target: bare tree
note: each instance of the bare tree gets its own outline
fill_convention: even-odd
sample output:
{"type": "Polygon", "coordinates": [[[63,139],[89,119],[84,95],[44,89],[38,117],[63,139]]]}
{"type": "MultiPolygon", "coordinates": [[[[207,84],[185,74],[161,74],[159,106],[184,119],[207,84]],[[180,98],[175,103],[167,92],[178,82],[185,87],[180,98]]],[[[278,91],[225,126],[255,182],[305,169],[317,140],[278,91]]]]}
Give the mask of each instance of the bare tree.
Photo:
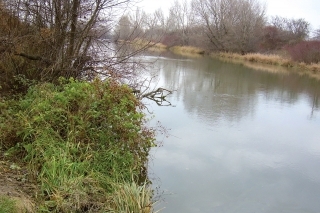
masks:
{"type": "Polygon", "coordinates": [[[181,41],[180,45],[189,45],[190,33],[191,26],[193,22],[193,17],[194,17],[189,4],[186,0],[181,3],[177,0],[175,0],[172,6],[170,7],[169,11],[168,24],[170,33],[171,32],[176,32],[180,34],[180,37],[181,41]]]}
{"type": "Polygon", "coordinates": [[[145,37],[149,40],[156,42],[160,42],[164,34],[167,30],[166,19],[162,10],[163,9],[158,9],[153,13],[149,14],[145,13],[143,23],[145,31],[145,37]]]}
{"type": "Polygon", "coordinates": [[[316,40],[320,40],[320,28],[315,30],[314,29],[313,35],[313,39],[316,40]]]}
{"type": "Polygon", "coordinates": [[[146,17],[146,13],[142,10],[138,8],[134,11],[135,12],[129,14],[129,19],[131,23],[134,33],[133,32],[133,37],[136,38],[142,37],[145,35],[145,31],[146,27],[144,22],[145,22],[146,17]]]}
{"type": "MultiPolygon", "coordinates": [[[[22,73],[33,79],[40,80],[48,80],[52,81],[60,76],[80,78],[90,75],[102,74],[96,67],[103,67],[113,72],[119,68],[120,64],[129,59],[133,53],[129,53],[128,57],[123,57],[119,60],[116,49],[114,49],[114,45],[102,40],[106,35],[111,33],[116,25],[115,21],[124,10],[127,5],[134,0],[67,0],[63,1],[59,0],[35,0],[31,1],[27,0],[8,0],[3,2],[3,7],[12,13],[12,16],[16,17],[22,25],[28,26],[29,30],[22,35],[18,33],[13,36],[7,36],[14,47],[14,51],[15,55],[27,60],[30,66],[34,64],[33,69],[37,70],[31,73],[26,72],[22,73]]],[[[13,32],[12,28],[7,32],[13,32]]],[[[16,25],[11,27],[17,29],[16,25]]]]}
{"type": "Polygon", "coordinates": [[[283,47],[281,46],[283,45],[281,41],[280,31],[276,27],[272,26],[265,26],[263,30],[263,34],[260,45],[261,50],[268,52],[268,51],[277,50],[283,47]]]}
{"type": "Polygon", "coordinates": [[[253,51],[257,43],[260,36],[260,33],[265,23],[265,9],[258,1],[254,0],[193,0],[192,5],[192,9],[196,12],[198,20],[203,27],[206,35],[211,44],[213,50],[224,51],[232,51],[245,53],[246,52],[253,51]]]}
{"type": "Polygon", "coordinates": [[[303,19],[289,19],[277,16],[273,17],[272,17],[270,22],[271,26],[275,27],[279,31],[281,39],[283,44],[294,43],[305,40],[308,36],[310,31],[310,24],[306,21],[303,19]]]}
{"type": "Polygon", "coordinates": [[[130,21],[128,16],[126,15],[125,15],[121,17],[118,23],[116,30],[116,35],[118,39],[127,41],[128,39],[129,41],[132,33],[132,28],[131,30],[132,25],[130,21]]]}

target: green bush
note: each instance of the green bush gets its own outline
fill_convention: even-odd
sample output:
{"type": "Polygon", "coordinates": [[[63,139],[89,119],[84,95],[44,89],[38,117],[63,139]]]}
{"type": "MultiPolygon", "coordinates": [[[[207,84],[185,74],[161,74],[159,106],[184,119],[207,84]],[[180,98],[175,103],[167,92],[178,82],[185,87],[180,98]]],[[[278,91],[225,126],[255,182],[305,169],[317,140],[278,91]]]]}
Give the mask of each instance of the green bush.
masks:
{"type": "Polygon", "coordinates": [[[104,82],[97,80],[91,83],[72,80],[68,81],[62,79],[59,85],[47,83],[31,87],[25,96],[19,100],[2,100],[0,106],[0,142],[2,148],[23,156],[29,167],[32,175],[40,182],[43,199],[41,210],[65,212],[81,211],[85,209],[98,209],[107,208],[108,198],[105,194],[116,193],[112,183],[129,183],[133,181],[137,181],[147,161],[149,150],[154,145],[154,131],[144,127],[145,119],[143,114],[137,110],[140,104],[127,86],[120,85],[113,81],[104,82]]]}

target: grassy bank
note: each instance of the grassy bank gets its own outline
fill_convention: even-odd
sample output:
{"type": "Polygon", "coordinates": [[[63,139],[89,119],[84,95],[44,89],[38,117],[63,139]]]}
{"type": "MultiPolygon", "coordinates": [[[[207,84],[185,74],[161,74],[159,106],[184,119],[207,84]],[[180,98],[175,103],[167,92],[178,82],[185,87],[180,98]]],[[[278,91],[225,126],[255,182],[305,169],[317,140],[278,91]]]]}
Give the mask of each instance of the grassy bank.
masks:
{"type": "MultiPolygon", "coordinates": [[[[288,67],[289,68],[296,71],[300,74],[304,75],[308,75],[314,78],[320,79],[320,63],[307,64],[302,62],[296,62],[287,57],[279,55],[273,54],[269,54],[251,53],[243,55],[235,53],[229,53],[221,52],[219,53],[210,53],[208,54],[215,58],[226,59],[232,62],[244,64],[246,66],[263,70],[274,72],[278,70],[282,72],[286,72],[288,67]]],[[[153,51],[158,50],[164,51],[168,50],[176,54],[191,57],[200,57],[208,53],[203,49],[191,46],[176,46],[168,47],[165,45],[160,43],[156,43],[154,47],[153,51]]],[[[146,45],[148,42],[141,40],[137,40],[136,42],[139,46],[146,45]]]]}
{"type": "Polygon", "coordinates": [[[129,44],[138,49],[145,48],[150,51],[158,52],[162,52],[167,51],[167,46],[163,44],[158,42],[158,43],[145,40],[141,39],[136,39],[132,41],[129,44]]]}
{"type": "Polygon", "coordinates": [[[197,47],[189,46],[174,46],[170,47],[166,45],[159,42],[157,43],[141,39],[136,39],[127,43],[129,43],[131,45],[137,48],[137,49],[141,48],[145,48],[150,51],[159,52],[170,51],[176,54],[192,57],[199,57],[205,54],[205,51],[202,49],[197,47]]]}
{"type": "Polygon", "coordinates": [[[213,53],[212,56],[216,57],[232,59],[244,60],[245,61],[260,63],[264,64],[282,66],[289,67],[293,67],[293,61],[292,61],[289,59],[287,59],[278,55],[267,55],[256,53],[247,54],[243,55],[235,53],[225,53],[221,52],[219,53],[213,53]]]}
{"type": "MultiPolygon", "coordinates": [[[[136,109],[141,106],[129,88],[112,81],[102,82],[96,79],[93,83],[61,80],[60,84],[56,85],[48,83],[32,86],[26,95],[14,99],[0,98],[0,141],[1,161],[7,161],[11,165],[22,165],[17,170],[24,171],[24,183],[32,183],[36,185],[30,198],[34,204],[31,212],[132,212],[147,213],[152,212],[152,192],[147,183],[142,183],[148,179],[143,176],[150,148],[154,145],[154,131],[144,127],[145,121],[144,115],[136,109]]],[[[11,209],[16,209],[14,198],[4,197],[0,192],[0,213],[4,208],[11,209]]],[[[0,167],[0,173],[10,170],[6,167],[2,172],[0,167]]]]}
{"type": "Polygon", "coordinates": [[[201,56],[205,54],[205,51],[203,49],[195,47],[189,46],[172,46],[174,47],[170,47],[169,50],[176,54],[182,55],[186,56],[197,57],[201,56]]]}
{"type": "Polygon", "coordinates": [[[247,54],[243,55],[234,53],[214,53],[210,56],[217,58],[225,59],[236,60],[241,63],[244,62],[249,62],[263,64],[276,66],[288,68],[292,68],[292,69],[297,71],[301,74],[306,74],[310,76],[315,78],[320,79],[320,65],[319,63],[315,64],[309,64],[296,62],[288,58],[283,57],[279,55],[271,55],[256,53],[247,54]]]}

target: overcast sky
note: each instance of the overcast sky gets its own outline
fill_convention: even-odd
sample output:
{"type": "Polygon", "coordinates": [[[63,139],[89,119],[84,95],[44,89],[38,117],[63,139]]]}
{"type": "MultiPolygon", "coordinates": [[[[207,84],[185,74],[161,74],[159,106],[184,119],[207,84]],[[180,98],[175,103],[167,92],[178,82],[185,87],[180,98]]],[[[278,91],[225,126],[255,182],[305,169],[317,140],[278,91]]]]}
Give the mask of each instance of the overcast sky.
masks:
{"type": "MultiPolygon", "coordinates": [[[[267,7],[267,15],[268,17],[277,15],[282,17],[291,18],[303,18],[310,23],[313,29],[320,29],[320,0],[260,0],[261,3],[265,2],[267,7]]],[[[159,8],[161,8],[165,11],[173,4],[174,0],[141,0],[140,6],[146,11],[151,12],[159,8]]]]}

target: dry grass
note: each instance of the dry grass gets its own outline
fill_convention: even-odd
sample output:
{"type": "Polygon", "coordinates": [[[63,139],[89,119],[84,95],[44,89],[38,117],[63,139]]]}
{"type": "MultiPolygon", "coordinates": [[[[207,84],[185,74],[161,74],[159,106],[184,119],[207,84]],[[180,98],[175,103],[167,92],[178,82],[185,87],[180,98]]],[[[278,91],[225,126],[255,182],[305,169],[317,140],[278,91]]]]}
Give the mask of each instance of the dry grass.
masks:
{"type": "Polygon", "coordinates": [[[4,195],[6,196],[2,195],[0,197],[0,213],[30,213],[34,212],[34,205],[31,200],[30,200],[23,196],[19,197],[17,197],[10,195],[11,196],[4,195]]]}
{"type": "Polygon", "coordinates": [[[205,51],[203,49],[195,47],[189,46],[174,46],[170,48],[170,51],[174,52],[172,53],[188,56],[197,56],[205,54],[205,51]]]}
{"type": "Polygon", "coordinates": [[[161,52],[166,51],[167,51],[167,46],[163,44],[158,42],[158,43],[141,39],[136,39],[132,41],[131,44],[132,45],[138,48],[145,48],[151,51],[161,52]]]}
{"type": "MultiPolygon", "coordinates": [[[[218,53],[211,54],[212,57],[216,57],[224,59],[236,60],[242,62],[242,63],[247,66],[251,65],[250,66],[254,63],[264,64],[269,65],[274,65],[287,68],[295,68],[299,73],[308,75],[315,78],[320,79],[320,63],[314,64],[299,63],[287,58],[279,55],[273,54],[265,55],[267,54],[253,53],[243,55],[235,53],[226,53],[222,52],[217,54],[218,53]],[[254,62],[250,64],[243,62],[254,62]]],[[[270,68],[267,69],[270,70],[270,68]]]]}
{"type": "Polygon", "coordinates": [[[255,62],[267,64],[274,65],[278,65],[287,67],[291,67],[293,66],[290,60],[288,59],[286,59],[278,55],[266,55],[257,53],[253,53],[251,54],[247,54],[243,56],[244,59],[251,62],[255,62]]]}
{"type": "Polygon", "coordinates": [[[306,74],[312,77],[320,80],[320,63],[314,64],[315,63],[311,64],[299,63],[298,65],[298,69],[301,70],[300,74],[306,74]]]}
{"type": "Polygon", "coordinates": [[[293,67],[294,63],[289,59],[274,54],[268,55],[257,53],[252,53],[244,55],[239,54],[235,53],[219,53],[218,56],[224,58],[235,59],[246,60],[244,61],[254,62],[272,65],[278,65],[288,67],[293,67]]]}
{"type": "MultiPolygon", "coordinates": [[[[14,213],[30,213],[35,212],[35,201],[33,195],[37,194],[35,184],[27,175],[27,169],[25,165],[21,164],[17,164],[12,162],[7,159],[0,159],[0,213],[8,213],[6,212],[14,213]]],[[[2,152],[0,148],[0,156],[7,156],[2,152]]]]}
{"type": "Polygon", "coordinates": [[[239,59],[224,58],[220,58],[220,60],[231,63],[241,64],[249,68],[251,68],[257,70],[264,71],[272,73],[280,73],[287,74],[291,71],[286,67],[284,67],[267,64],[257,63],[252,63],[248,61],[246,61],[239,59]]]}
{"type": "Polygon", "coordinates": [[[309,70],[316,73],[319,72],[320,72],[320,63],[315,64],[315,63],[310,64],[300,63],[299,62],[299,67],[308,69],[309,70]]]}

